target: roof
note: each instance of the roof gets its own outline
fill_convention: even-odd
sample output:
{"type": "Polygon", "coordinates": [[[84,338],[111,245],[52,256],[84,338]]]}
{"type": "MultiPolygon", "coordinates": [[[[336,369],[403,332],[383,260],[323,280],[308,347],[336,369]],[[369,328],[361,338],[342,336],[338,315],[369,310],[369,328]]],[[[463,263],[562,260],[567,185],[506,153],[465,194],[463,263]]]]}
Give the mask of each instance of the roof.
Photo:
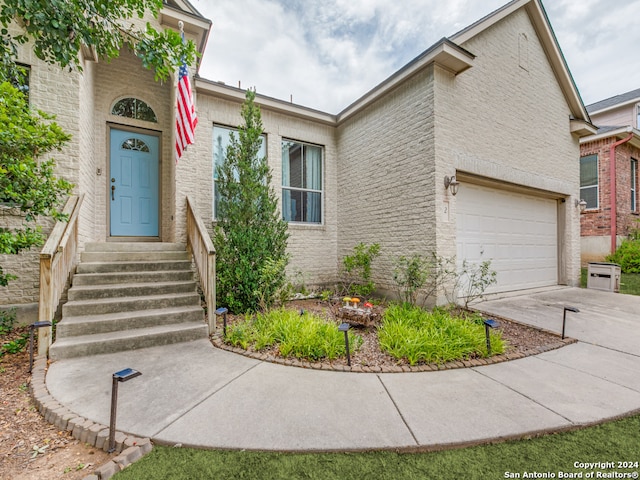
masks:
{"type": "Polygon", "coordinates": [[[608,110],[633,103],[640,102],[640,89],[636,89],[628,92],[605,99],[587,106],[587,111],[591,114],[608,110]]]}

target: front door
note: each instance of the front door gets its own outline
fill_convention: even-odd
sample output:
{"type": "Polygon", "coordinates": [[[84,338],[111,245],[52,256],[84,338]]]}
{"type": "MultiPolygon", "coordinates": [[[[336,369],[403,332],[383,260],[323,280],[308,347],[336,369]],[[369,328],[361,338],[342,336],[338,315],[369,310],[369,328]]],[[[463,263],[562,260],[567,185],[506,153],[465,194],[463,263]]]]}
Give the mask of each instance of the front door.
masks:
{"type": "Polygon", "coordinates": [[[140,133],[115,129],[110,129],[110,179],[108,189],[110,205],[110,236],[141,237],[159,237],[159,137],[140,133]]]}

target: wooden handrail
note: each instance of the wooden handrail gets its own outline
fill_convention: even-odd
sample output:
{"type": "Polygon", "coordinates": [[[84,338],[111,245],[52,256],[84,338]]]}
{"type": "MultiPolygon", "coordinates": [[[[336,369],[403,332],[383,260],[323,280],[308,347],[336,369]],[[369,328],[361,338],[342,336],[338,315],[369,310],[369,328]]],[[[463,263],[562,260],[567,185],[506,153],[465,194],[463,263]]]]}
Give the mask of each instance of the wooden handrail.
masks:
{"type": "Polygon", "coordinates": [[[201,285],[207,306],[207,312],[209,331],[210,334],[215,331],[216,319],[215,311],[216,307],[216,293],[215,289],[216,281],[215,248],[203,222],[199,216],[197,216],[192,202],[188,196],[186,197],[187,206],[187,247],[193,256],[200,279],[201,285]]]}
{"type": "MultiPolygon", "coordinates": [[[[55,314],[69,279],[76,264],[78,244],[78,216],[84,197],[84,193],[79,196],[70,196],[62,212],[68,215],[68,220],[56,222],[40,254],[40,286],[39,321],[46,321],[53,322],[55,314]]],[[[38,328],[38,354],[46,356],[52,341],[52,327],[38,328]]]]}

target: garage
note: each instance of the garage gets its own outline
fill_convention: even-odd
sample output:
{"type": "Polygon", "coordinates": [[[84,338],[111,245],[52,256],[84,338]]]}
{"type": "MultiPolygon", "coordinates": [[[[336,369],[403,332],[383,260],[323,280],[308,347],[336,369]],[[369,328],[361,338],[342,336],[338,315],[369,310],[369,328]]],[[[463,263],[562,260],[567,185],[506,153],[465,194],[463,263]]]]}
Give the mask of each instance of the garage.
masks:
{"type": "Polygon", "coordinates": [[[558,248],[557,201],[553,199],[478,185],[465,182],[460,188],[456,198],[457,240],[457,258],[459,267],[464,259],[475,264],[491,259],[491,268],[497,272],[497,282],[486,293],[494,293],[554,285],[558,284],[558,248]]]}

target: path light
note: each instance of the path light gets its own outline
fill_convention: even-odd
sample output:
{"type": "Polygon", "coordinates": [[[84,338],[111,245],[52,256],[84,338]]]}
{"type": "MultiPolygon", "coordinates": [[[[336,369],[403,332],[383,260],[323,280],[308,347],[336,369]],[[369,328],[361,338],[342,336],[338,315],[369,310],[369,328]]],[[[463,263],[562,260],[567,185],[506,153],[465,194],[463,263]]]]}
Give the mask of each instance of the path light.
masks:
{"type": "Polygon", "coordinates": [[[343,322],[338,328],[338,330],[344,332],[345,342],[345,346],[347,358],[347,362],[348,366],[351,366],[350,353],[349,348],[348,331],[350,327],[349,323],[343,322]]]}
{"type": "Polygon", "coordinates": [[[141,375],[141,372],[135,370],[130,368],[126,368],[113,374],[112,381],[112,388],[111,409],[109,433],[109,446],[108,453],[113,453],[115,450],[115,440],[116,418],[118,383],[127,381],[141,375]]]}
{"type": "Polygon", "coordinates": [[[29,328],[30,332],[29,361],[29,368],[28,373],[32,373],[34,346],[33,348],[34,338],[34,330],[45,327],[51,327],[52,323],[49,321],[40,321],[30,324],[29,328]]]}
{"type": "Polygon", "coordinates": [[[215,315],[218,316],[222,315],[223,317],[223,340],[226,339],[227,321],[227,317],[228,309],[223,307],[220,307],[222,308],[218,308],[215,312],[215,315]]]}
{"type": "Polygon", "coordinates": [[[575,307],[565,306],[564,308],[563,315],[562,334],[561,338],[564,339],[565,337],[566,313],[568,311],[576,313],[577,313],[581,312],[576,308],[575,307]]]}
{"type": "Polygon", "coordinates": [[[488,356],[492,355],[491,354],[490,331],[490,329],[494,329],[499,327],[499,323],[495,320],[491,319],[483,319],[483,323],[485,327],[486,340],[487,352],[487,356],[488,356]]]}

